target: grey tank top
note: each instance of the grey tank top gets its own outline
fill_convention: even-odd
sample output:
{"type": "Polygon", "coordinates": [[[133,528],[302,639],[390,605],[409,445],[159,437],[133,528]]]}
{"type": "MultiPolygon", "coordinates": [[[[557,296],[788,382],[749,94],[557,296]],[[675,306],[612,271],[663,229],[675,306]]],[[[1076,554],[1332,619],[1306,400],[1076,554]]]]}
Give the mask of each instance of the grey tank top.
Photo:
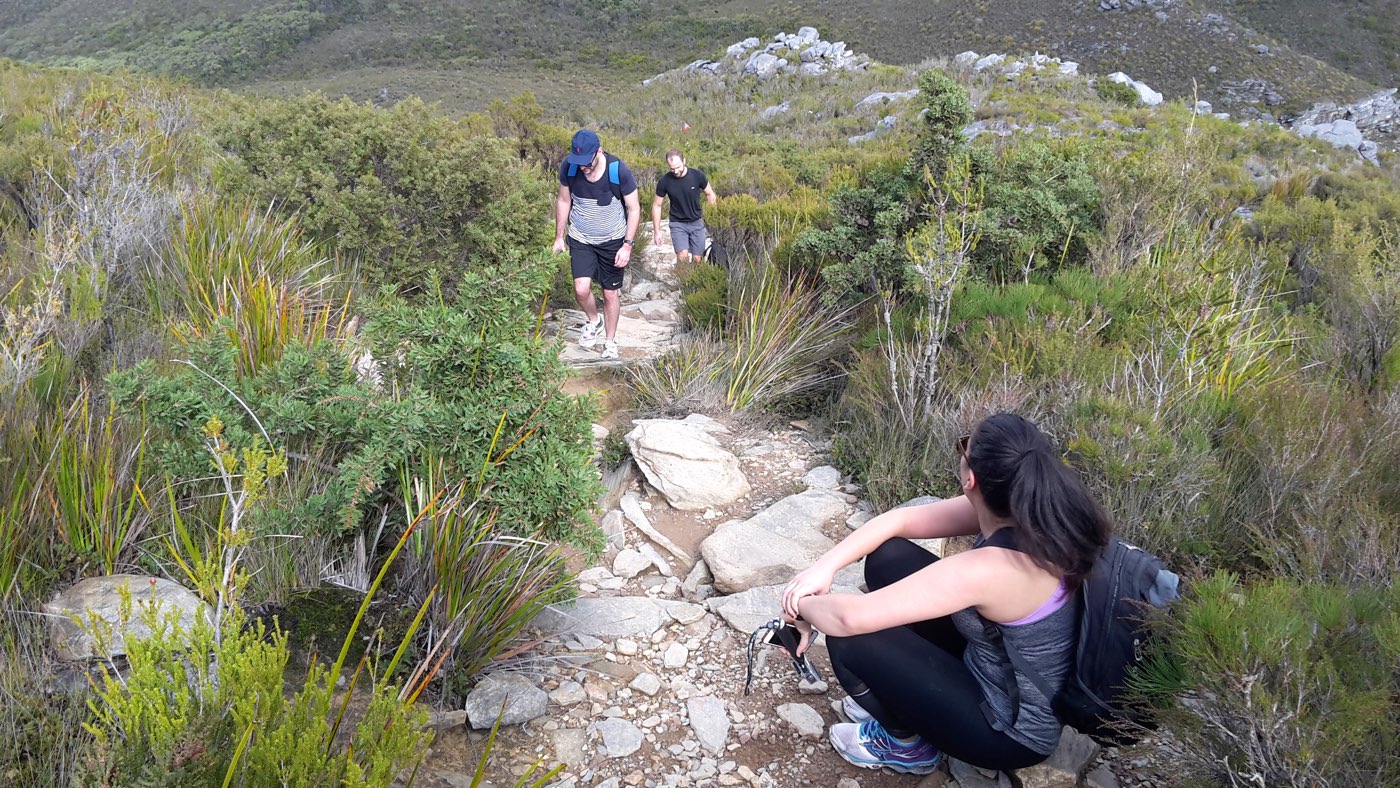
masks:
{"type": "MultiPolygon", "coordinates": [[[[1015,671],[1020,703],[1019,714],[1014,715],[1010,696],[1005,688],[1009,661],[1003,646],[989,641],[984,628],[986,620],[975,608],[970,607],[952,614],[952,622],[968,644],[963,656],[964,662],[977,681],[997,724],[1010,737],[1035,752],[1047,755],[1053,753],[1059,742],[1062,726],[1051,709],[1051,703],[1030,679],[1015,671]]],[[[1072,665],[1081,601],[1076,591],[1067,603],[1046,617],[1025,625],[1001,626],[1002,637],[1016,647],[1056,693],[1064,684],[1072,665]]]]}

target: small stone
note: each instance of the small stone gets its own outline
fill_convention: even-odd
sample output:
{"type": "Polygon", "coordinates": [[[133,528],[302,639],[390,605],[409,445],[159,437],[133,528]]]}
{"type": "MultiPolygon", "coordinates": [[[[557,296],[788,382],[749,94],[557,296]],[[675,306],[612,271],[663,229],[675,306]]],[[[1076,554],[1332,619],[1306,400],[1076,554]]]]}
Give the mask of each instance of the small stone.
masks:
{"type": "Polygon", "coordinates": [[[600,527],[607,539],[609,546],[619,550],[623,548],[625,543],[625,515],[619,510],[614,509],[607,513],[600,522],[600,527]]]}
{"type": "Polygon", "coordinates": [[[798,685],[798,690],[800,694],[807,695],[821,695],[826,693],[829,688],[827,682],[822,680],[812,681],[801,680],[798,685]]]}
{"type": "Polygon", "coordinates": [[[595,730],[601,733],[608,758],[616,758],[625,757],[634,753],[641,748],[644,737],[643,732],[630,722],[617,718],[610,718],[590,726],[590,730],[595,730]]]}
{"type": "Polygon", "coordinates": [[[467,714],[465,710],[451,710],[442,712],[430,712],[429,727],[440,730],[445,730],[459,727],[465,724],[467,720],[467,714]]]}
{"type": "Polygon", "coordinates": [[[1119,784],[1113,773],[1105,766],[1101,766],[1089,772],[1085,779],[1084,784],[1086,788],[1119,788],[1119,784]]]}
{"type": "Polygon", "coordinates": [[[629,687],[638,691],[649,697],[655,696],[658,691],[662,688],[662,680],[654,674],[648,672],[640,674],[629,684],[629,687]]]}
{"type": "Polygon", "coordinates": [[[820,714],[809,705],[800,703],[790,703],[777,706],[777,712],[780,717],[789,723],[799,736],[810,739],[819,739],[825,731],[825,724],[820,714]]]}
{"type": "Polygon", "coordinates": [[[698,744],[702,744],[709,752],[718,754],[724,750],[730,727],[730,722],[722,701],[713,696],[702,696],[689,699],[686,704],[690,725],[699,740],[698,744]]]}
{"type": "Polygon", "coordinates": [[[636,641],[630,639],[622,638],[615,641],[615,646],[617,653],[627,656],[633,656],[638,653],[639,647],[636,641]]]}
{"type": "Polygon", "coordinates": [[[570,706],[581,702],[587,698],[587,694],[582,685],[575,681],[566,681],[561,683],[559,687],[549,694],[550,701],[561,706],[570,706]]]}
{"type": "Polygon", "coordinates": [[[518,674],[492,674],[485,677],[468,695],[465,704],[466,713],[473,728],[482,729],[491,728],[498,718],[503,726],[523,723],[541,716],[546,712],[548,695],[527,678],[518,674]]]}
{"type": "Polygon", "coordinates": [[[825,465],[812,469],[806,473],[802,480],[809,488],[828,489],[834,489],[840,486],[841,475],[839,470],[829,465],[825,465]]]}
{"type": "Polygon", "coordinates": [[[623,549],[618,554],[613,563],[612,572],[617,577],[628,579],[635,577],[652,566],[652,561],[640,552],[629,549],[623,549]]]}
{"type": "Polygon", "coordinates": [[[672,643],[666,650],[663,656],[663,665],[668,668],[673,669],[677,669],[683,667],[687,664],[689,657],[689,651],[685,646],[679,643],[672,643]]]}

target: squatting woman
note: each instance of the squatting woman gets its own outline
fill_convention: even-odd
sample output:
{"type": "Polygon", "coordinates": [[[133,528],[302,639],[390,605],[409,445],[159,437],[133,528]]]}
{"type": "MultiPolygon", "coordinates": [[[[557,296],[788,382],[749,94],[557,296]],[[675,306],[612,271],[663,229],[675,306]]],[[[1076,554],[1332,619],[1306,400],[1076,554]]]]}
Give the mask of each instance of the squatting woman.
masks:
{"type": "Polygon", "coordinates": [[[1011,669],[1001,639],[1014,644],[1056,692],[1071,669],[1078,600],[1076,590],[1109,540],[1111,524],[1075,474],[1036,425],[1015,414],[998,414],[984,420],[957,445],[962,496],[922,506],[892,510],[869,521],[792,580],[783,592],[784,617],[804,631],[804,649],[813,627],[826,634],[834,672],[847,694],[842,709],[851,722],[832,726],[829,735],[834,748],[853,765],[922,774],[934,771],[944,753],[982,768],[1009,770],[1036,764],[1056,749],[1061,729],[1048,699],[1030,680],[1011,669]],[[940,559],[909,540],[977,534],[976,548],[940,559]],[[865,556],[866,594],[829,594],[835,572],[865,556]]]}

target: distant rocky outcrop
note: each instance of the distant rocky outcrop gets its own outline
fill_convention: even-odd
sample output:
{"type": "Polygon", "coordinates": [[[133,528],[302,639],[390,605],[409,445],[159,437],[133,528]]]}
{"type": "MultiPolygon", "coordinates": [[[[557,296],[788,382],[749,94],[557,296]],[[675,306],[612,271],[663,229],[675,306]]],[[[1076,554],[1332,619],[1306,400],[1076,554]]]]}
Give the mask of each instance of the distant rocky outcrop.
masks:
{"type": "Polygon", "coordinates": [[[1114,72],[1106,78],[1113,82],[1127,85],[1136,91],[1142,103],[1147,106],[1155,106],[1161,104],[1163,100],[1163,95],[1146,84],[1133,79],[1124,72],[1114,72]]]}
{"type": "Polygon", "coordinates": [[[1400,135],[1400,102],[1396,99],[1397,89],[1391,87],[1352,104],[1340,105],[1330,102],[1322,103],[1288,121],[1288,126],[1301,136],[1321,139],[1336,147],[1354,150],[1365,160],[1373,164],[1379,164],[1377,153],[1380,147],[1376,139],[1393,139],[1400,135]]]}
{"type": "Polygon", "coordinates": [[[759,37],[751,37],[729,46],[721,58],[697,60],[683,67],[662,73],[643,81],[643,86],[677,73],[703,73],[719,76],[754,76],[761,80],[767,80],[779,74],[797,74],[812,76],[833,72],[862,70],[870,64],[870,58],[847,49],[844,41],[831,42],[822,39],[815,27],[801,27],[796,34],[783,32],[777,33],[765,44],[759,37]]]}
{"type": "Polygon", "coordinates": [[[1129,11],[1146,9],[1160,11],[1170,8],[1176,4],[1174,0],[1100,0],[1097,7],[1102,11],[1116,11],[1120,10],[1129,11]]]}
{"type": "Polygon", "coordinates": [[[1029,59],[1011,59],[1006,54],[991,54],[984,56],[969,50],[954,56],[952,63],[955,68],[976,73],[981,73],[993,70],[999,71],[1009,79],[1014,79],[1026,72],[1041,72],[1047,70],[1061,76],[1073,76],[1078,74],[1079,63],[1072,61],[1066,61],[1035,52],[1029,59]]]}

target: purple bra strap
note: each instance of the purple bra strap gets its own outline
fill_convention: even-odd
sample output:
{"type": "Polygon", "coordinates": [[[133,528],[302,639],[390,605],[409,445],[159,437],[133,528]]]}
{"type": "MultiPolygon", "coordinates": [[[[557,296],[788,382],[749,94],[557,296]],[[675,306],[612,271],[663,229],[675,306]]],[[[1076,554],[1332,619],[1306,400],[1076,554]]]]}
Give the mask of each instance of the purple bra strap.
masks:
{"type": "Polygon", "coordinates": [[[1064,606],[1068,602],[1070,597],[1064,580],[1062,577],[1054,594],[1034,612],[1023,618],[1012,622],[1004,622],[1001,626],[1021,626],[1028,625],[1049,616],[1064,606]]]}

